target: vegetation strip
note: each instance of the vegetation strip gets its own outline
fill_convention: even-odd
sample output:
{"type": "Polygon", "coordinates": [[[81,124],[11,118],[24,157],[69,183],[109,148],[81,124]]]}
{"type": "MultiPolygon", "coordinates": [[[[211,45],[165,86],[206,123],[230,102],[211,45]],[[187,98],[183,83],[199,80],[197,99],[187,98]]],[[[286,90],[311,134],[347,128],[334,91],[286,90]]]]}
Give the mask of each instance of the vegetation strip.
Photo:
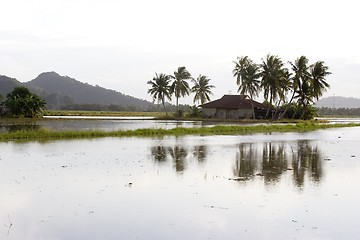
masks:
{"type": "Polygon", "coordinates": [[[225,126],[221,125],[212,127],[194,128],[155,129],[146,129],[128,130],[112,131],[108,132],[104,131],[67,131],[59,132],[43,130],[31,130],[27,131],[23,130],[20,131],[0,133],[0,141],[23,140],[44,140],[67,139],[94,138],[107,137],[127,137],[136,136],[147,137],[173,135],[175,136],[190,135],[226,135],[258,133],[279,132],[298,132],[311,131],[321,129],[348,127],[353,127],[360,126],[360,123],[338,124],[317,124],[305,122],[305,123],[281,125],[268,125],[246,126],[225,126]]]}

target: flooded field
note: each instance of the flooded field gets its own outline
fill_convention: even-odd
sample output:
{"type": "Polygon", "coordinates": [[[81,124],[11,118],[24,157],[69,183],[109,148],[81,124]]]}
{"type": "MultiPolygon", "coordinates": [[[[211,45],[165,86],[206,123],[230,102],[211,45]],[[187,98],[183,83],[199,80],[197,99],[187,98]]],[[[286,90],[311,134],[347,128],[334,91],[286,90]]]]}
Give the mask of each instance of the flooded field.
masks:
{"type": "Polygon", "coordinates": [[[96,119],[84,118],[86,119],[79,119],[74,117],[70,118],[66,119],[46,120],[39,120],[33,123],[20,125],[21,124],[15,124],[7,126],[0,126],[0,131],[11,131],[23,129],[46,129],[52,131],[83,131],[94,130],[107,131],[128,130],[132,130],[144,128],[158,128],[169,129],[179,127],[201,127],[202,125],[201,121],[186,121],[164,120],[140,119],[96,119]]]}
{"type": "MultiPolygon", "coordinates": [[[[267,124],[265,123],[255,123],[233,122],[223,122],[199,121],[157,120],[150,117],[117,117],[95,116],[46,116],[46,118],[42,120],[38,120],[33,122],[12,124],[0,124],[0,132],[23,130],[45,129],[51,131],[89,131],[93,130],[108,131],[129,130],[133,130],[146,128],[165,129],[170,129],[179,127],[188,128],[210,127],[221,124],[224,125],[252,125],[267,124]]],[[[317,118],[320,120],[327,120],[330,124],[341,123],[360,123],[360,118],[317,118]]]]}
{"type": "Polygon", "coordinates": [[[360,182],[360,127],[323,130],[305,133],[280,133],[237,136],[199,136],[152,138],[104,138],[100,139],[18,143],[12,142],[0,143],[0,239],[180,239],[354,239],[360,235],[359,209],[360,191],[356,188],[360,182]]]}

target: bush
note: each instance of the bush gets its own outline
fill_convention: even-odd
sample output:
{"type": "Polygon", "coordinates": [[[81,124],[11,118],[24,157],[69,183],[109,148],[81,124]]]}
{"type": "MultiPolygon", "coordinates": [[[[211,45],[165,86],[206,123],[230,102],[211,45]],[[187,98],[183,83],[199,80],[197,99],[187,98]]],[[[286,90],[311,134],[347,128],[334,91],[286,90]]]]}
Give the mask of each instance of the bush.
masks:
{"type": "Polygon", "coordinates": [[[194,105],[195,106],[190,107],[190,111],[188,115],[189,117],[196,118],[200,118],[202,115],[201,109],[194,105]]]}
{"type": "Polygon", "coordinates": [[[287,109],[286,116],[284,117],[291,119],[297,119],[308,120],[313,119],[316,115],[317,117],[317,110],[315,107],[311,106],[299,106],[293,103],[294,104],[286,105],[285,105],[282,107],[284,110],[287,109]]]}
{"type": "Polygon", "coordinates": [[[36,95],[31,93],[26,87],[16,87],[12,92],[7,95],[7,98],[3,104],[7,107],[11,109],[11,113],[16,116],[22,116],[26,117],[31,118],[42,112],[44,110],[46,103],[43,99],[36,95]]]}

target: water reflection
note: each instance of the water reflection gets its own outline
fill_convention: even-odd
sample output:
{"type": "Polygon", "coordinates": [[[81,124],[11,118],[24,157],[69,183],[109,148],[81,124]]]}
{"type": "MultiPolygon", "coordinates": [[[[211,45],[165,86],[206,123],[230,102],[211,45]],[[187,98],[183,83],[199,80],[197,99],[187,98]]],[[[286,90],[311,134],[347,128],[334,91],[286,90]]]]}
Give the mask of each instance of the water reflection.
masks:
{"type": "Polygon", "coordinates": [[[184,147],[176,145],[177,146],[171,147],[169,147],[168,150],[169,154],[173,160],[175,164],[175,166],[176,172],[181,173],[186,169],[186,158],[188,154],[187,149],[184,147]]]}
{"type": "Polygon", "coordinates": [[[266,236],[274,236],[278,239],[357,239],[360,233],[359,210],[360,192],[348,187],[360,184],[360,128],[350,128],[301,133],[260,134],[229,136],[196,136],[149,138],[132,137],[50,141],[45,144],[37,142],[0,142],[0,169],[0,224],[0,239],[174,239],[262,239],[266,236]]]}
{"type": "Polygon", "coordinates": [[[13,124],[1,125],[0,123],[0,132],[9,132],[22,131],[39,130],[41,128],[38,124],[32,123],[28,123],[30,124],[13,124]]]}
{"type": "Polygon", "coordinates": [[[256,163],[257,155],[256,151],[254,151],[253,143],[244,144],[244,143],[239,145],[239,150],[236,154],[236,158],[235,163],[233,170],[233,174],[240,179],[248,180],[252,178],[254,175],[257,168],[256,163]]]}
{"type": "Polygon", "coordinates": [[[316,182],[320,181],[322,174],[322,169],[320,157],[320,152],[317,146],[312,146],[309,141],[303,140],[297,141],[297,153],[293,155],[292,165],[293,171],[293,178],[298,187],[304,185],[304,179],[307,173],[310,179],[316,182]]]}
{"type": "Polygon", "coordinates": [[[286,156],[285,148],[284,143],[272,143],[270,142],[265,144],[262,151],[262,174],[266,183],[274,183],[278,182],[279,179],[283,172],[287,170],[288,162],[288,156],[286,156]]]}
{"type": "Polygon", "coordinates": [[[151,155],[152,155],[154,160],[157,162],[161,163],[166,161],[166,148],[162,146],[155,146],[151,148],[151,155]]]}
{"type": "Polygon", "coordinates": [[[187,166],[187,162],[190,158],[194,158],[200,163],[205,162],[207,155],[207,147],[204,145],[195,146],[191,149],[189,149],[184,146],[179,145],[175,145],[170,147],[166,147],[161,145],[151,147],[150,151],[152,157],[154,161],[161,164],[167,162],[167,160],[173,161],[175,170],[178,173],[182,173],[186,170],[187,166]],[[189,153],[192,152],[192,155],[189,153]]]}
{"type": "MultiPolygon", "coordinates": [[[[308,140],[300,140],[292,142],[240,143],[235,153],[235,162],[232,168],[233,178],[229,179],[240,181],[248,181],[258,177],[263,177],[265,184],[274,184],[278,183],[284,174],[291,174],[295,185],[299,187],[303,186],[307,175],[312,182],[319,182],[323,174],[321,160],[321,153],[317,146],[314,146],[312,142],[308,140]]],[[[200,163],[206,163],[208,156],[208,145],[196,145],[192,147],[186,147],[176,143],[174,146],[167,147],[160,145],[151,147],[151,154],[154,161],[158,163],[164,163],[168,161],[172,161],[176,172],[181,173],[186,172],[188,165],[188,161],[194,159],[200,163]]]]}
{"type": "Polygon", "coordinates": [[[199,146],[195,146],[194,149],[193,155],[197,160],[199,162],[204,162],[206,158],[207,150],[207,149],[205,145],[201,145],[199,146]]]}
{"type": "Polygon", "coordinates": [[[305,177],[308,175],[313,182],[320,182],[322,175],[322,168],[319,148],[311,144],[308,140],[300,140],[294,143],[274,142],[263,143],[261,147],[254,146],[254,143],[241,143],[239,146],[239,150],[237,153],[235,163],[233,169],[234,176],[241,180],[248,180],[256,176],[263,176],[265,184],[273,184],[278,182],[283,174],[288,171],[292,172],[294,183],[299,187],[303,186],[305,177]],[[262,161],[258,164],[258,160],[262,161]]]}
{"type": "Polygon", "coordinates": [[[256,176],[263,176],[265,183],[269,184],[278,182],[281,176],[288,168],[288,159],[286,150],[285,143],[275,143],[269,142],[262,145],[251,143],[243,143],[239,144],[239,150],[236,154],[236,158],[235,163],[233,168],[233,172],[237,180],[248,180],[256,176]]]}

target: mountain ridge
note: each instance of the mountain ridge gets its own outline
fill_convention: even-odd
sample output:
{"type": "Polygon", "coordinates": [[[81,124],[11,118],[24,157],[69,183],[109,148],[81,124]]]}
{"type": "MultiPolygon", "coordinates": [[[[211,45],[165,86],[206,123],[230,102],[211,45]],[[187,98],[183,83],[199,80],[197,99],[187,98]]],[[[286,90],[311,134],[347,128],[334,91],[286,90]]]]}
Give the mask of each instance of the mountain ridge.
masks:
{"type": "Polygon", "coordinates": [[[323,107],[332,108],[360,108],[360,99],[352,97],[332,96],[330,97],[323,98],[316,102],[315,105],[315,106],[319,108],[323,107]]]}
{"type": "Polygon", "coordinates": [[[44,72],[40,74],[34,79],[23,83],[14,78],[0,75],[0,93],[5,97],[15,86],[26,86],[35,93],[44,98],[47,103],[48,109],[57,109],[74,104],[105,105],[114,105],[126,107],[130,107],[134,109],[143,111],[155,105],[148,101],[133,97],[114,90],[101,87],[97,85],[95,86],[81,82],[73,78],[66,76],[62,76],[52,70],[51,72],[44,72]]]}

